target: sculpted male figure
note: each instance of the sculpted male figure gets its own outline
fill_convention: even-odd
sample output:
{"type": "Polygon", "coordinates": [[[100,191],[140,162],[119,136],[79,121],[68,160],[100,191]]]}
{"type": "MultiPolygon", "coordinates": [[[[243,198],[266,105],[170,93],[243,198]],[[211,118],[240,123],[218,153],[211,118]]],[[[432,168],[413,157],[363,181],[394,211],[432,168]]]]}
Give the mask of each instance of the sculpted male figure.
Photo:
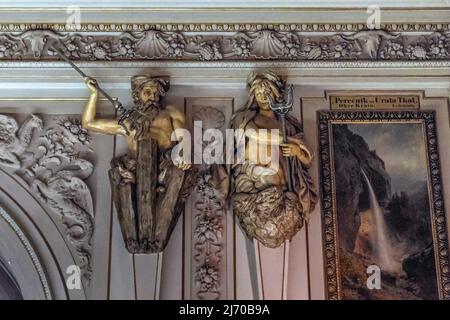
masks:
{"type": "MultiPolygon", "coordinates": [[[[169,81],[158,77],[146,76],[136,76],[131,79],[132,93],[135,104],[134,111],[134,121],[125,120],[126,129],[114,119],[96,119],[96,109],[98,92],[95,80],[87,78],[86,83],[91,92],[89,100],[83,112],[82,121],[83,127],[92,132],[122,136],[126,137],[130,153],[112,160],[110,174],[113,198],[118,214],[124,240],[126,247],[130,253],[154,253],[162,251],[167,243],[180,214],[184,209],[184,203],[191,189],[193,179],[190,164],[179,160],[175,165],[170,156],[171,151],[177,142],[171,139],[172,133],[182,134],[183,130],[175,130],[185,128],[185,117],[175,106],[162,107],[160,101],[170,87],[169,81]]],[[[177,140],[182,140],[183,136],[176,136],[177,140]]]]}

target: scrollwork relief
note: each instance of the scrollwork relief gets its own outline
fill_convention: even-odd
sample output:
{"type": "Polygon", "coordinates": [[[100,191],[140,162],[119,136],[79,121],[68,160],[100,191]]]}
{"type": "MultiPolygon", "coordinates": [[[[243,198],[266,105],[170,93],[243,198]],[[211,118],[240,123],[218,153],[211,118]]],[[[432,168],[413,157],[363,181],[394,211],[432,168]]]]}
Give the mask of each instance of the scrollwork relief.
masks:
{"type": "Polygon", "coordinates": [[[0,114],[0,166],[8,168],[25,181],[36,197],[61,219],[69,243],[75,248],[84,280],[89,283],[91,271],[91,242],[94,230],[94,210],[90,190],[85,181],[92,173],[94,167],[92,163],[80,156],[92,150],[90,144],[90,138],[78,120],[69,118],[60,120],[45,127],[42,118],[36,115],[32,115],[19,127],[16,120],[10,116],[0,114]],[[41,134],[37,139],[33,138],[36,133],[41,134]]]}
{"type": "Polygon", "coordinates": [[[195,214],[194,245],[195,281],[197,290],[196,294],[198,299],[217,299],[221,298],[220,282],[224,280],[220,276],[221,274],[220,269],[223,258],[225,246],[224,239],[224,216],[226,211],[220,202],[213,187],[211,186],[210,181],[212,177],[209,170],[205,170],[199,174],[195,191],[197,200],[195,204],[195,214]]]}
{"type": "Polygon", "coordinates": [[[43,125],[42,119],[34,115],[29,118],[19,127],[15,119],[5,115],[0,115],[0,165],[9,167],[13,169],[19,169],[21,166],[21,158],[25,153],[30,144],[32,136],[34,130],[42,131],[43,125]]]}
{"type": "MultiPolygon", "coordinates": [[[[224,271],[225,246],[226,222],[226,210],[218,187],[215,183],[219,180],[214,176],[216,168],[211,165],[202,164],[197,177],[196,186],[193,193],[193,199],[195,206],[193,214],[193,243],[194,251],[193,255],[194,271],[195,294],[197,299],[224,299],[224,291],[223,287],[225,279],[223,279],[224,271]]],[[[193,121],[202,121],[203,128],[208,129],[220,129],[224,127],[225,123],[225,115],[220,111],[211,107],[201,107],[193,116],[193,121]]]]}

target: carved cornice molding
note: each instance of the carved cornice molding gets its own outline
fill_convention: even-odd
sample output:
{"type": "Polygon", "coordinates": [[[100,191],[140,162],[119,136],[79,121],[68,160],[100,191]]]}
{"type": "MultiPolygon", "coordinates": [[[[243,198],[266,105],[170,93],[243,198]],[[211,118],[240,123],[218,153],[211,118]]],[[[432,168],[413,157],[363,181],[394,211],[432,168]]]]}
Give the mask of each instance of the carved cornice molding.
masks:
{"type": "MultiPolygon", "coordinates": [[[[410,61],[378,61],[380,60],[370,61],[366,60],[360,61],[279,61],[275,60],[263,61],[202,61],[176,61],[164,60],[162,61],[116,61],[113,66],[124,68],[217,68],[224,69],[259,68],[303,68],[307,69],[316,68],[343,68],[408,68],[450,68],[450,60],[428,60],[422,61],[418,60],[410,61]]],[[[67,63],[56,61],[9,61],[0,59],[0,68],[62,68],[67,67],[67,63]]],[[[109,61],[101,61],[87,62],[79,61],[76,66],[85,67],[101,68],[111,66],[109,61]]]]}
{"type": "MultiPolygon", "coordinates": [[[[156,23],[152,24],[146,23],[82,23],[78,27],[61,23],[0,23],[0,32],[23,32],[33,30],[52,30],[56,32],[141,32],[149,30],[153,30],[175,32],[251,32],[263,30],[302,32],[356,32],[366,29],[365,23],[343,23],[156,23]]],[[[450,23],[444,21],[428,23],[427,22],[409,23],[387,23],[381,24],[381,29],[393,32],[423,32],[450,31],[450,23]]]]}
{"type": "Polygon", "coordinates": [[[278,31],[270,29],[262,29],[258,31],[238,32],[222,34],[218,33],[199,33],[172,31],[161,31],[154,29],[136,32],[116,32],[108,34],[97,32],[69,33],[61,33],[46,29],[44,30],[32,30],[20,33],[0,33],[0,61],[57,61],[58,58],[52,47],[57,48],[72,60],[96,62],[175,61],[184,63],[193,61],[216,62],[278,61],[301,62],[349,62],[372,61],[429,61],[448,62],[450,58],[450,31],[442,31],[419,33],[410,33],[406,32],[394,33],[383,30],[364,30],[353,33],[341,33],[320,32],[312,34],[295,31],[278,31]]]}

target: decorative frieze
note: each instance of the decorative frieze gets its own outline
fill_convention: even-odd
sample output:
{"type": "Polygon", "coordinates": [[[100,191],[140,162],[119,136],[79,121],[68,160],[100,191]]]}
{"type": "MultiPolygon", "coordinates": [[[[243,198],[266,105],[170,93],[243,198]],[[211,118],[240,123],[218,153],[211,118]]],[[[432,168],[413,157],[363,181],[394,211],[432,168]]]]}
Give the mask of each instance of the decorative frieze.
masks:
{"type": "Polygon", "coordinates": [[[332,62],[367,61],[418,61],[422,60],[445,61],[450,60],[450,32],[439,31],[426,33],[394,33],[384,30],[364,30],[354,33],[322,33],[312,34],[296,31],[280,31],[269,29],[222,34],[218,33],[211,34],[174,31],[161,31],[156,29],[134,32],[116,32],[109,34],[93,32],[73,33],[60,33],[50,30],[32,30],[21,33],[0,33],[0,61],[56,61],[60,58],[55,54],[55,49],[62,51],[70,59],[84,61],[202,61],[210,62],[229,61],[265,61],[269,60],[296,61],[328,61],[332,62]]]}
{"type": "MultiPolygon", "coordinates": [[[[357,32],[366,28],[366,24],[362,23],[159,23],[155,24],[143,23],[81,23],[78,29],[76,25],[67,25],[64,23],[4,23],[0,25],[0,32],[22,32],[32,30],[53,30],[57,32],[139,32],[148,30],[188,32],[251,32],[269,29],[276,31],[311,32],[357,32]]],[[[450,23],[446,22],[436,22],[432,23],[383,23],[380,25],[382,29],[394,32],[425,32],[446,31],[450,31],[450,23]]]]}

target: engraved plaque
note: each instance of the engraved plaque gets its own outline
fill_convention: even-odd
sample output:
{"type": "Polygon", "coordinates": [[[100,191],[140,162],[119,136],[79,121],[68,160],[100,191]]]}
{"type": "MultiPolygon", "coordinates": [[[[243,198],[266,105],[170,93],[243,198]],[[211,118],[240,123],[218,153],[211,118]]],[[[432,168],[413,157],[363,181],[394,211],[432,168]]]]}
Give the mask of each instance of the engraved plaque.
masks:
{"type": "Polygon", "coordinates": [[[403,109],[407,110],[416,109],[416,110],[420,108],[420,99],[419,95],[330,95],[330,104],[331,110],[362,110],[366,109],[373,110],[382,110],[403,109]]]}

